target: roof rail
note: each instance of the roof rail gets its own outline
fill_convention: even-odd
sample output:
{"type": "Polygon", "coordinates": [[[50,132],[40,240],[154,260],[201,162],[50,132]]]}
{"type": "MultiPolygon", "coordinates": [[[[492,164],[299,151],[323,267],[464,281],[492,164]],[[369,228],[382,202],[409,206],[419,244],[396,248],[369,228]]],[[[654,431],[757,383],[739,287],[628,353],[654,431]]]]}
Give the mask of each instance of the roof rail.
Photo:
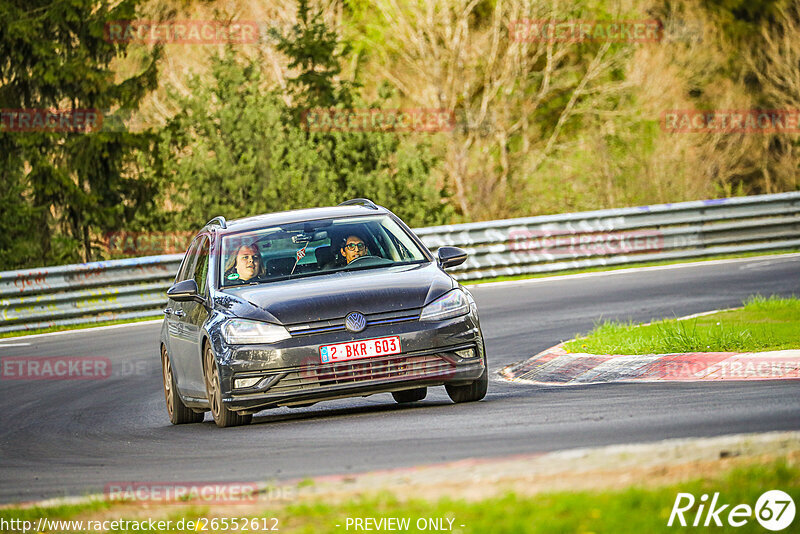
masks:
{"type": "Polygon", "coordinates": [[[364,198],[354,198],[356,199],[351,199],[340,203],[339,206],[358,205],[362,205],[366,207],[371,209],[378,210],[378,206],[372,201],[368,199],[364,198]]]}
{"type": "Polygon", "coordinates": [[[210,220],[205,226],[209,226],[213,224],[217,224],[221,226],[221,228],[226,229],[227,227],[226,223],[226,219],[222,216],[217,216],[210,220]]]}

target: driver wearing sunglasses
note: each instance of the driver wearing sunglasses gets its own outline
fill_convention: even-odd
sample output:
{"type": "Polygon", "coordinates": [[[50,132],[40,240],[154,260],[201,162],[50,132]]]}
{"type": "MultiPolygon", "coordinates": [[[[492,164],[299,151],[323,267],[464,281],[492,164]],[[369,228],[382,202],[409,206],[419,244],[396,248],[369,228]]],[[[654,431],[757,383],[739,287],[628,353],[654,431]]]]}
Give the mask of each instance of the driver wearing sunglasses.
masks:
{"type": "Polygon", "coordinates": [[[366,256],[368,253],[367,246],[361,238],[355,235],[349,235],[345,241],[341,249],[341,254],[345,259],[348,264],[359,257],[366,256]]]}

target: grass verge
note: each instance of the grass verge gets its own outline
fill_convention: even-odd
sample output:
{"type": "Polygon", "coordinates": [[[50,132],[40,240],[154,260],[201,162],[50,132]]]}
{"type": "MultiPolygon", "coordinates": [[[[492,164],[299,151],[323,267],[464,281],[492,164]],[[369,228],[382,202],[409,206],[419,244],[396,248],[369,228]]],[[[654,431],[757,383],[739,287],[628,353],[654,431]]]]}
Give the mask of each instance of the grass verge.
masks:
{"type": "Polygon", "coordinates": [[[163,319],[163,315],[153,315],[155,316],[132,319],[113,320],[82,324],[51,327],[46,328],[21,331],[0,333],[0,339],[47,333],[51,333],[72,330],[78,330],[103,326],[117,325],[124,324],[134,323],[159,319],[163,319]]]}
{"type": "MultiPolygon", "coordinates": [[[[671,532],[677,527],[666,526],[678,492],[694,494],[696,505],[683,514],[690,526],[699,508],[701,495],[719,493],[719,504],[731,505],[719,516],[724,525],[731,507],[742,503],[754,508],[759,496],[767,490],[779,489],[789,494],[796,502],[800,502],[800,465],[791,456],[722,470],[688,482],[651,488],[637,484],[621,488],[601,491],[554,492],[528,496],[509,493],[477,501],[446,498],[433,501],[415,500],[401,501],[389,493],[366,496],[338,504],[319,502],[297,504],[274,510],[266,510],[258,516],[278,518],[278,529],[283,532],[302,533],[346,532],[355,530],[352,524],[346,529],[348,518],[409,518],[407,532],[418,532],[430,530],[421,528],[422,522],[430,518],[454,533],[533,533],[578,532],[612,533],[671,532]]],[[[63,507],[58,509],[0,509],[0,520],[25,519],[36,521],[39,516],[51,519],[76,518],[76,509],[63,507]]],[[[174,522],[179,519],[218,516],[205,507],[188,507],[169,516],[174,522]]],[[[742,527],[713,528],[720,531],[765,532],[752,515],[742,527]]],[[[91,517],[96,505],[86,505],[84,517],[91,517]]],[[[140,509],[120,516],[142,518],[140,509]]],[[[135,530],[121,530],[117,532],[140,532],[135,530]]]]}
{"type": "Polygon", "coordinates": [[[607,322],[597,325],[586,337],[577,337],[565,345],[565,349],[571,352],[599,354],[659,354],[681,352],[747,352],[792,349],[800,349],[800,299],[754,296],[744,302],[744,307],[685,320],[672,319],[654,322],[648,325],[639,325],[631,323],[607,322]]]}
{"type": "MultiPolygon", "coordinates": [[[[534,497],[509,494],[476,502],[446,499],[431,503],[424,501],[397,502],[390,496],[361,500],[338,506],[316,504],[289,508],[286,524],[290,531],[303,533],[344,531],[333,527],[351,517],[411,517],[411,532],[417,532],[415,521],[420,518],[453,518],[453,530],[465,533],[503,533],[606,532],[610,533],[633,532],[667,532],[671,530],[667,525],[672,505],[678,492],[688,492],[698,496],[719,491],[725,503],[745,503],[754,506],[760,494],[769,489],[780,488],[790,494],[796,502],[800,494],[800,469],[782,460],[770,464],[734,469],[717,478],[699,479],[686,484],[656,488],[630,487],[618,490],[595,492],[561,492],[538,495],[534,497]]],[[[740,532],[763,530],[754,518],[740,532]]],[[[693,519],[697,510],[696,506],[685,517],[693,519]]]]}

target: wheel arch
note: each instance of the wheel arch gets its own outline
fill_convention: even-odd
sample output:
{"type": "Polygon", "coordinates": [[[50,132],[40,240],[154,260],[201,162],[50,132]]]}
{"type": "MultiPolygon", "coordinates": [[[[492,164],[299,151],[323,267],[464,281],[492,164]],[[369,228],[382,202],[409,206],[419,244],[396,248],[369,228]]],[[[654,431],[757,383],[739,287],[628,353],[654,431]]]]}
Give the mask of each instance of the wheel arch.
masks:
{"type": "Polygon", "coordinates": [[[211,346],[213,351],[213,347],[211,343],[209,334],[204,331],[201,337],[200,347],[201,349],[199,353],[200,363],[202,371],[203,369],[204,376],[206,371],[205,356],[206,347],[211,346]]]}
{"type": "MultiPolygon", "coordinates": [[[[169,364],[171,368],[171,372],[173,376],[173,381],[174,393],[178,395],[178,396],[181,401],[185,401],[185,397],[181,390],[179,383],[178,377],[172,363],[172,359],[170,355],[170,350],[167,343],[163,339],[160,343],[160,350],[159,355],[161,359],[162,354],[166,354],[167,359],[169,360],[169,364]]],[[[162,381],[163,379],[163,372],[164,374],[163,362],[161,363],[162,371],[162,381]]]]}

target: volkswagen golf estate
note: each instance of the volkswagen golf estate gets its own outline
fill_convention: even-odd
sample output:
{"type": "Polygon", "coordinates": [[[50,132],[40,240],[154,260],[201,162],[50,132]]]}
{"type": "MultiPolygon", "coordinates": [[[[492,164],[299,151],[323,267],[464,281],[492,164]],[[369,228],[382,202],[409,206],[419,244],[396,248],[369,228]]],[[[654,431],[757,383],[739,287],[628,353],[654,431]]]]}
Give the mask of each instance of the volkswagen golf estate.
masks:
{"type": "Polygon", "coordinates": [[[200,230],[186,252],[172,287],[167,292],[168,301],[160,338],[163,384],[169,420],[174,424],[201,422],[208,410],[219,427],[248,424],[255,412],[278,406],[308,406],[320,401],[389,392],[400,404],[424,399],[428,388],[443,385],[453,402],[480,401],[486,394],[488,381],[486,356],[476,305],[471,294],[444,270],[464,262],[467,254],[459,248],[441,247],[435,257],[396,215],[366,199],[354,199],[338,206],[273,213],[229,221],[217,216],[200,230]]]}

